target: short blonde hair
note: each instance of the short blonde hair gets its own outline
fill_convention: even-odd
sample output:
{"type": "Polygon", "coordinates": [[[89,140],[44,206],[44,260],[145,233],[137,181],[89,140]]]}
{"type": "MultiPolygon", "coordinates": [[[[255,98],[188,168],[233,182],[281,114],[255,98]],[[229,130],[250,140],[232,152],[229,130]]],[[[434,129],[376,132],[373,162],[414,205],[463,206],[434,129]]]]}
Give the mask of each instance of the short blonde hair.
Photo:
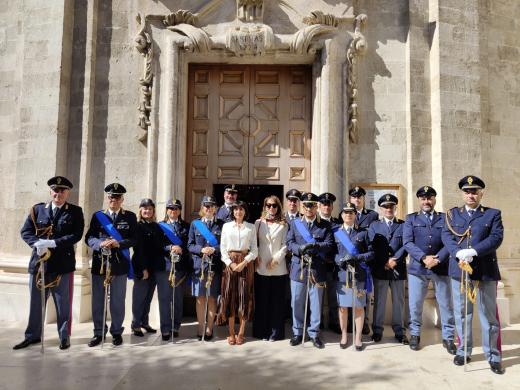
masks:
{"type": "Polygon", "coordinates": [[[153,211],[153,215],[151,219],[154,222],[156,222],[156,210],[154,206],[145,206],[144,207],[140,207],[138,213],[137,218],[138,222],[140,222],[144,220],[143,216],[142,218],[142,212],[144,209],[146,207],[152,207],[153,211]]]}

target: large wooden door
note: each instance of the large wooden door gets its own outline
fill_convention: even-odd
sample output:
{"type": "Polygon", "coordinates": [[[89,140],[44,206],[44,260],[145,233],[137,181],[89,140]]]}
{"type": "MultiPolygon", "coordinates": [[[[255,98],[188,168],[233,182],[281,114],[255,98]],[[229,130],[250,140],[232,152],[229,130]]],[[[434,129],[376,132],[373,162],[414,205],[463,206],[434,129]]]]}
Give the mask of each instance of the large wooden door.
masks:
{"type": "Polygon", "coordinates": [[[192,65],[190,69],[189,88],[187,184],[186,201],[187,218],[193,218],[198,210],[201,197],[206,194],[211,194],[213,184],[269,184],[284,185],[285,190],[292,187],[308,191],[310,184],[311,76],[309,67],[272,66],[192,65]]]}

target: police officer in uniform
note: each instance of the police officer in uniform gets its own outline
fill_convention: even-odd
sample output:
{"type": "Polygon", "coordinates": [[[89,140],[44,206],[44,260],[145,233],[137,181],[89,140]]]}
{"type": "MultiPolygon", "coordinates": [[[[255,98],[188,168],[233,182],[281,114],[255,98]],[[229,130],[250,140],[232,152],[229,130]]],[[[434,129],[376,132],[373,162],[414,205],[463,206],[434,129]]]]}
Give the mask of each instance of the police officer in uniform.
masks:
{"type": "MultiPolygon", "coordinates": [[[[454,361],[455,365],[464,365],[464,303],[465,297],[461,290],[462,267],[471,267],[471,290],[476,293],[476,299],[482,331],[483,351],[493,373],[502,375],[505,371],[501,364],[501,350],[499,342],[500,326],[497,314],[496,291],[498,282],[501,278],[499,270],[496,251],[503,241],[503,227],[500,210],[482,206],[481,202],[485,183],[478,177],[470,175],[464,177],[459,181],[458,186],[462,190],[464,205],[450,209],[447,213],[446,221],[442,234],[442,241],[450,253],[449,268],[449,273],[451,277],[452,293],[456,327],[460,341],[454,361]]],[[[473,303],[468,298],[467,317],[467,361],[470,361],[473,346],[472,331],[473,303]]]]}
{"type": "MultiPolygon", "coordinates": [[[[339,324],[338,309],[338,305],[336,291],[336,286],[337,273],[334,258],[334,253],[330,253],[326,258],[326,287],[328,308],[328,329],[338,334],[341,334],[341,329],[339,324]]],[[[336,197],[332,193],[326,192],[319,195],[319,214],[321,219],[329,222],[333,228],[341,224],[340,220],[332,216],[332,212],[334,207],[333,203],[336,201],[336,197]]]]}
{"type": "Polygon", "coordinates": [[[217,211],[216,218],[224,223],[232,221],[231,211],[231,207],[237,200],[238,194],[238,190],[235,184],[230,184],[225,187],[224,194],[224,204],[217,211]]]}
{"type": "Polygon", "coordinates": [[[75,255],[74,244],[81,240],[84,227],[84,220],[82,208],[67,202],[72,184],[68,179],[62,176],[57,176],[48,180],[47,184],[50,188],[51,201],[47,204],[41,203],[34,205],[21,230],[21,238],[33,249],[29,265],[30,310],[28,323],[25,333],[25,339],[20,343],[14,346],[15,351],[41,342],[42,317],[41,294],[40,288],[37,283],[41,282],[39,274],[39,265],[40,257],[44,258],[49,250],[50,256],[45,262],[46,301],[51,292],[55,304],[57,315],[57,324],[60,341],[59,349],[66,349],[70,347],[71,315],[71,298],[75,265],[75,255]]]}
{"type": "Polygon", "coordinates": [[[285,196],[287,201],[286,203],[287,207],[287,210],[285,214],[285,219],[289,222],[297,218],[300,216],[300,204],[301,192],[296,189],[291,189],[286,192],[285,196]]]}
{"type": "Polygon", "coordinates": [[[445,219],[445,213],[435,211],[436,198],[437,192],[430,186],[423,186],[417,190],[416,195],[419,201],[420,211],[407,215],[403,230],[403,238],[405,247],[410,256],[410,261],[408,267],[408,281],[409,307],[411,319],[410,330],[410,349],[419,350],[423,306],[430,282],[434,284],[436,300],[439,306],[442,328],[443,345],[451,355],[456,353],[456,347],[454,343],[454,332],[455,326],[451,296],[451,283],[448,274],[448,265],[449,253],[442,243],[441,234],[445,219]]]}
{"type": "Polygon", "coordinates": [[[113,183],[106,186],[104,190],[107,195],[108,209],[99,211],[100,217],[94,212],[85,239],[86,244],[93,250],[92,266],[91,270],[92,276],[92,314],[94,325],[94,337],[88,342],[89,348],[100,344],[102,340],[102,333],[107,331],[107,326],[103,322],[103,312],[105,296],[104,281],[110,277],[110,308],[111,320],[110,332],[113,337],[112,344],[117,346],[122,344],[123,323],[125,314],[126,279],[130,269],[130,263],[128,249],[136,244],[137,238],[137,222],[136,215],[132,212],[121,208],[124,200],[123,194],[127,192],[125,187],[118,183],[113,183]],[[109,234],[102,224],[101,220],[110,222],[116,230],[113,234],[109,234]],[[110,275],[107,275],[107,262],[110,262],[110,275]],[[108,255],[103,253],[103,249],[108,250],[108,255]]]}
{"type": "MultiPolygon", "coordinates": [[[[366,190],[360,186],[355,186],[349,190],[349,201],[356,206],[356,224],[358,229],[363,230],[367,230],[371,223],[379,219],[379,214],[373,210],[365,208],[365,202],[366,190]]],[[[369,318],[368,320],[370,305],[370,297],[368,293],[365,296],[366,301],[364,322],[362,332],[363,335],[367,335],[371,332],[368,324],[369,318]]],[[[351,329],[350,320],[352,315],[348,314],[349,322],[348,328],[351,329]]]]}
{"type": "Polygon", "coordinates": [[[174,319],[173,338],[178,337],[183,315],[183,302],[185,281],[188,275],[191,271],[191,260],[188,249],[188,237],[190,225],[181,218],[182,204],[179,199],[169,199],[166,203],[166,215],[163,222],[169,225],[169,226],[182,241],[182,245],[175,245],[165,236],[166,244],[163,259],[157,266],[156,277],[158,286],[159,304],[161,323],[161,330],[163,342],[169,340],[168,328],[171,328],[171,321],[167,324],[161,320],[164,318],[167,322],[171,317],[172,288],[169,278],[171,278],[172,272],[171,254],[176,254],[180,256],[179,261],[175,266],[175,296],[174,319]]]}
{"type": "Polygon", "coordinates": [[[388,287],[391,291],[392,303],[392,327],[397,341],[404,344],[408,344],[403,321],[405,295],[406,265],[406,251],[403,245],[403,221],[395,217],[398,201],[397,197],[391,194],[384,194],[378,201],[384,217],[372,223],[368,230],[369,237],[375,256],[372,266],[372,272],[374,287],[374,310],[372,328],[373,333],[372,338],[376,343],[382,340],[383,328],[388,287]]]}
{"type": "Polygon", "coordinates": [[[293,255],[290,268],[291,302],[293,318],[293,336],[290,341],[291,347],[301,344],[305,335],[303,335],[304,309],[307,296],[307,283],[308,265],[304,260],[304,254],[312,255],[311,274],[311,280],[309,286],[310,323],[307,332],[315,347],[324,349],[324,345],[319,336],[323,290],[326,280],[325,259],[333,249],[334,241],[331,224],[321,219],[318,214],[318,196],[310,192],[302,194],[303,212],[303,217],[291,221],[287,237],[287,246],[293,255]]]}

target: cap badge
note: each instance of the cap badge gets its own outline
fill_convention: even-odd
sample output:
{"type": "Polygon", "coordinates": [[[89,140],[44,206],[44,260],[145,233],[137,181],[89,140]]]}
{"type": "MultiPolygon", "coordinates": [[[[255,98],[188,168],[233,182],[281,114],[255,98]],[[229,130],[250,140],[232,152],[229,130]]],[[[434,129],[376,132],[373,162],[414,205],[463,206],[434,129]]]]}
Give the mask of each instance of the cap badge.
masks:
{"type": "Polygon", "coordinates": [[[471,185],[472,185],[473,181],[473,179],[470,175],[467,180],[468,184],[471,185]]]}
{"type": "Polygon", "coordinates": [[[424,189],[425,192],[428,192],[429,188],[428,186],[425,186],[424,189]]]}
{"type": "Polygon", "coordinates": [[[386,200],[389,201],[390,200],[390,196],[388,193],[386,196],[386,200]]]}
{"type": "Polygon", "coordinates": [[[356,193],[358,190],[359,192],[359,188],[357,185],[355,188],[356,193]]]}
{"type": "Polygon", "coordinates": [[[61,184],[61,179],[59,176],[57,179],[57,183],[58,185],[61,184]]]}
{"type": "Polygon", "coordinates": [[[310,200],[312,200],[312,196],[309,192],[307,195],[307,199],[310,200]]]}
{"type": "Polygon", "coordinates": [[[114,183],[114,189],[117,190],[118,188],[118,183],[114,183]]]}

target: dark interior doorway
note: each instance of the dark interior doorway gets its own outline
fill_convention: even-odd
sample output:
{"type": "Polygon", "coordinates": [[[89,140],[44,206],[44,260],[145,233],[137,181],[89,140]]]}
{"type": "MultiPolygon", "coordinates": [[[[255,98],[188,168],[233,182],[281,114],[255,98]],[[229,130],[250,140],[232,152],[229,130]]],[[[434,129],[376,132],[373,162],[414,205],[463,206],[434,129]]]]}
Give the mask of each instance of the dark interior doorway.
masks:
{"type": "MultiPolygon", "coordinates": [[[[268,196],[273,195],[277,196],[284,205],[284,185],[255,185],[235,185],[238,189],[238,200],[241,200],[247,203],[249,212],[248,222],[254,223],[260,216],[262,211],[263,200],[268,196]]],[[[220,207],[224,202],[223,197],[225,184],[213,184],[213,194],[216,198],[217,202],[220,207]]]]}

